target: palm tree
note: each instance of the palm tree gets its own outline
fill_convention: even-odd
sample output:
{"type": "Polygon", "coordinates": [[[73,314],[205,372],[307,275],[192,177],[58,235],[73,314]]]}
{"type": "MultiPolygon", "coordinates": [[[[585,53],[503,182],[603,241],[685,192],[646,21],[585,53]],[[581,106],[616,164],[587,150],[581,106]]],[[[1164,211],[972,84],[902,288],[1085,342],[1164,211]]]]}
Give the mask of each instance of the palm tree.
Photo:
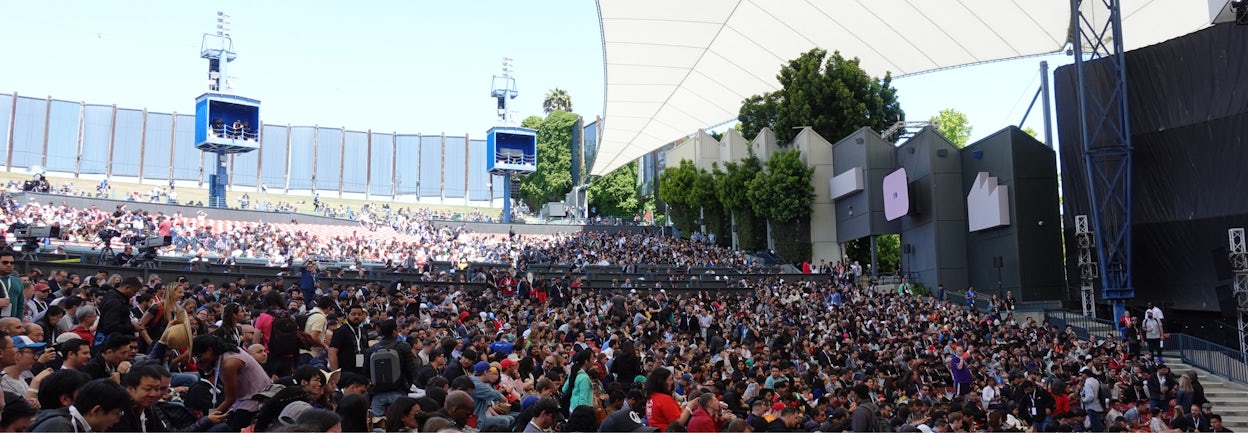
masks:
{"type": "Polygon", "coordinates": [[[570,96],[566,90],[555,88],[547,93],[543,102],[543,109],[546,114],[556,110],[560,110],[570,112],[572,111],[572,102],[570,96]]]}

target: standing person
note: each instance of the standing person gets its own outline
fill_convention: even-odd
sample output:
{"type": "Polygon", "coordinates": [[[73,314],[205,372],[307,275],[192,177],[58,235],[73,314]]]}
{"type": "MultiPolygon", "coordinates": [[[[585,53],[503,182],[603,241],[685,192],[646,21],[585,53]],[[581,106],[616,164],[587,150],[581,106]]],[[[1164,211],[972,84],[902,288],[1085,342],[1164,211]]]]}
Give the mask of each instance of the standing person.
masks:
{"type": "Polygon", "coordinates": [[[13,271],[16,259],[13,250],[2,250],[0,254],[0,317],[12,317],[20,319],[25,318],[25,311],[24,286],[20,278],[13,271]]]}
{"type": "Polygon", "coordinates": [[[327,360],[331,371],[340,369],[344,372],[354,373],[362,376],[366,374],[366,350],[368,346],[368,333],[362,329],[366,314],[362,305],[356,303],[347,307],[347,323],[334,332],[328,348],[327,360]]]}
{"type": "Polygon", "coordinates": [[[592,383],[588,370],[592,365],[594,352],[590,349],[584,349],[574,355],[572,359],[570,376],[562,391],[565,406],[570,413],[580,406],[590,406],[595,408],[593,394],[592,383]]]}
{"type": "Polygon", "coordinates": [[[126,277],[119,286],[107,292],[99,308],[101,315],[97,326],[96,339],[96,344],[100,344],[105,339],[114,334],[128,335],[133,336],[144,328],[132,322],[130,315],[130,309],[131,299],[143,285],[142,281],[136,277],[126,277]]]}
{"type": "Polygon", "coordinates": [[[307,333],[312,339],[312,347],[300,350],[298,365],[307,365],[312,363],[314,359],[322,358],[327,347],[326,340],[328,332],[328,322],[327,315],[334,311],[334,299],[329,296],[324,296],[316,300],[316,306],[307,314],[303,332],[307,333]]]}
{"type": "Polygon", "coordinates": [[[318,269],[317,264],[313,261],[306,261],[300,273],[299,287],[305,299],[310,300],[317,299],[317,275],[318,269]]]}
{"type": "Polygon", "coordinates": [[[955,395],[959,396],[963,396],[970,392],[973,387],[974,379],[970,368],[969,355],[964,348],[959,347],[950,361],[949,366],[953,377],[955,388],[955,395]]]}
{"type": "Polygon", "coordinates": [[[1089,368],[1083,368],[1080,373],[1083,378],[1083,384],[1080,395],[1083,409],[1087,412],[1089,425],[1089,429],[1094,432],[1105,431],[1105,408],[1100,397],[1100,381],[1094,376],[1093,371],[1089,368]]]}
{"type": "MultiPolygon", "coordinates": [[[[380,341],[367,350],[372,354],[381,349],[392,349],[399,353],[400,365],[400,379],[392,383],[373,383],[374,394],[371,403],[373,416],[381,416],[385,414],[388,406],[392,404],[401,397],[406,396],[420,375],[415,358],[406,342],[397,341],[397,322],[391,318],[381,322],[378,327],[380,341]]],[[[436,360],[439,356],[444,364],[446,358],[439,353],[435,355],[429,355],[436,360]]],[[[435,371],[437,367],[432,363],[425,366],[435,371]]]]}
{"type": "Polygon", "coordinates": [[[261,366],[248,354],[212,335],[202,335],[195,338],[192,345],[192,355],[201,369],[208,366],[214,366],[215,383],[222,388],[223,398],[213,413],[217,415],[227,414],[226,423],[232,430],[240,430],[250,424],[258,411],[261,404],[252,397],[262,391],[272,382],[261,366]]]}
{"type": "Polygon", "coordinates": [[[966,292],[965,295],[966,308],[969,310],[974,310],[975,306],[976,294],[974,286],[970,286],[966,292]]]}
{"type": "Polygon", "coordinates": [[[1149,352],[1156,358],[1161,357],[1161,339],[1163,335],[1163,328],[1161,320],[1155,316],[1155,312],[1151,309],[1146,312],[1146,317],[1143,322],[1142,326],[1144,333],[1144,337],[1149,352]]]}

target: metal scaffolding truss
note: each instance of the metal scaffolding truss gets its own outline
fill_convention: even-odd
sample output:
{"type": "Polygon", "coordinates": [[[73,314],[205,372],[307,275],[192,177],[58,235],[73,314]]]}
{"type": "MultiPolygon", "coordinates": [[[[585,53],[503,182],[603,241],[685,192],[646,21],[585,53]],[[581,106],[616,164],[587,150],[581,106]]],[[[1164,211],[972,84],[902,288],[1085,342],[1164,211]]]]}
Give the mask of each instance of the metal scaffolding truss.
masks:
{"type": "Polygon", "coordinates": [[[1080,295],[1083,315],[1087,317],[1095,317],[1095,303],[1094,284],[1098,276],[1098,268],[1094,256],[1096,248],[1087,215],[1076,215],[1075,220],[1075,229],[1078,252],[1078,263],[1081,285],[1080,295]]]}
{"type": "Polygon", "coordinates": [[[1245,239],[1245,228],[1233,228],[1228,231],[1229,259],[1233,273],[1233,298],[1236,303],[1240,349],[1245,362],[1248,362],[1248,244],[1245,239]]]}
{"type": "Polygon", "coordinates": [[[1073,40],[1082,146],[1084,155],[1094,240],[1101,271],[1102,298],[1114,304],[1114,319],[1122,315],[1127,300],[1133,298],[1131,234],[1132,216],[1132,199],[1131,186],[1132,166],[1131,157],[1132,149],[1127,101],[1125,58],[1123,54],[1121,0],[1086,0],[1086,4],[1098,1],[1099,5],[1085,5],[1085,0],[1071,0],[1073,40]],[[1110,13],[1097,17],[1083,11],[1096,9],[1084,6],[1102,6],[1110,13]],[[1093,82],[1111,84],[1092,86],[1093,82]]]}

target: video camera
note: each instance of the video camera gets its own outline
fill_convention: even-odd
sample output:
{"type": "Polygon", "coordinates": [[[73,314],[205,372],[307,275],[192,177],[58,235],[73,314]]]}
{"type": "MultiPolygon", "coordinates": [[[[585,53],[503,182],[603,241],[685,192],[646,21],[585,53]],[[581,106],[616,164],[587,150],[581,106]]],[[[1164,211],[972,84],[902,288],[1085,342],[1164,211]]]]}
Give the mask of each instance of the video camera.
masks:
{"type": "Polygon", "coordinates": [[[21,251],[27,253],[32,253],[38,250],[40,239],[55,237],[59,237],[61,230],[59,226],[33,226],[23,223],[15,223],[8,227],[7,232],[13,233],[15,237],[23,243],[21,251]]]}
{"type": "Polygon", "coordinates": [[[50,226],[33,226],[23,223],[16,223],[8,227],[7,231],[14,234],[14,236],[20,239],[60,237],[60,227],[50,226]]]}
{"type": "Polygon", "coordinates": [[[171,236],[149,236],[145,237],[140,237],[133,241],[133,245],[137,248],[142,249],[153,249],[169,245],[171,242],[171,236]]]}

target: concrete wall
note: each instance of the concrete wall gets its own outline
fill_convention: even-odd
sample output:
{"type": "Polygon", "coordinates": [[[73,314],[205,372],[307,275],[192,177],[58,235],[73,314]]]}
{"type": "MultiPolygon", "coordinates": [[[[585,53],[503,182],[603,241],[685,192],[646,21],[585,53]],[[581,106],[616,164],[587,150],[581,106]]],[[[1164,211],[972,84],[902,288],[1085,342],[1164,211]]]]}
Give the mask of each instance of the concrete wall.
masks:
{"type": "MultiPolygon", "coordinates": [[[[875,131],[864,127],[843,139],[834,145],[834,176],[860,169],[863,177],[863,190],[835,199],[835,213],[837,217],[837,240],[842,243],[868,236],[901,232],[900,221],[887,221],[884,215],[884,201],[881,189],[883,178],[896,169],[896,149],[894,145],[883,140],[875,131]]],[[[826,189],[829,184],[827,179],[818,179],[826,189]]]]}
{"type": "Polygon", "coordinates": [[[1063,298],[1065,285],[1063,269],[1058,206],[1056,155],[1053,150],[1014,127],[1008,127],[961,150],[963,169],[962,183],[964,195],[970,191],[977,173],[986,172],[997,179],[998,184],[1008,187],[1009,225],[971,232],[966,235],[970,282],[985,295],[1007,290],[1013,291],[1019,299],[1027,301],[1059,300],[1063,298]],[[994,264],[994,257],[1003,257],[1003,266],[999,273],[994,264]]]}
{"type": "Polygon", "coordinates": [[[760,132],[750,143],[751,148],[764,164],[768,161],[771,155],[778,147],[774,133],[768,128],[763,128],[760,132]]]}
{"type": "Polygon", "coordinates": [[[933,129],[925,128],[897,149],[897,163],[906,169],[910,186],[910,213],[900,218],[902,253],[902,271],[912,274],[917,281],[932,289],[942,283],[949,290],[963,290],[967,287],[966,222],[966,208],[961,179],[962,169],[958,149],[933,129]]]}
{"type": "Polygon", "coordinates": [[[792,145],[802,151],[802,157],[807,167],[815,169],[812,179],[814,190],[810,227],[810,240],[812,244],[812,253],[811,262],[816,264],[820,260],[836,261],[842,258],[842,250],[837,240],[837,219],[830,194],[828,181],[833,175],[833,145],[808,126],[794,138],[792,145]]]}

